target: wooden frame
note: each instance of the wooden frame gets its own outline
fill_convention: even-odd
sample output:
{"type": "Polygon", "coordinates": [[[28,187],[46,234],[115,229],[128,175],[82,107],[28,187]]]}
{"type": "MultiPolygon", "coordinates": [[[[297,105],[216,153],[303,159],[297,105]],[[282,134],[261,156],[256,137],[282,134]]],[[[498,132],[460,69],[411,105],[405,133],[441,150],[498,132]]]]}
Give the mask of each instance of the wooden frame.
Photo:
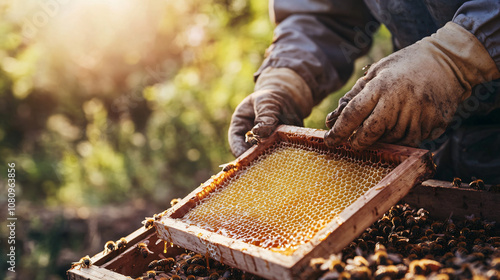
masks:
{"type": "Polygon", "coordinates": [[[474,216],[489,221],[493,221],[500,222],[500,211],[497,210],[500,203],[500,193],[472,189],[465,184],[460,187],[454,187],[451,182],[431,179],[423,182],[411,189],[409,193],[401,200],[403,202],[423,208],[429,211],[433,218],[443,220],[450,218],[453,220],[461,220],[468,216],[474,216]]]}
{"type": "MultiPolygon", "coordinates": [[[[259,145],[254,146],[233,162],[231,168],[217,174],[192,192],[176,205],[167,211],[160,221],[155,222],[159,237],[168,242],[172,242],[179,246],[204,254],[208,254],[213,258],[226,264],[269,279],[306,279],[314,276],[314,271],[309,265],[311,258],[326,257],[333,253],[338,252],[375,221],[385,212],[404,197],[412,187],[433,175],[434,169],[430,152],[418,149],[385,144],[377,144],[358,154],[364,157],[368,156],[399,164],[393,171],[341,213],[338,218],[331,222],[314,236],[311,241],[303,245],[291,255],[287,256],[211,232],[198,227],[186,224],[178,219],[182,217],[202,199],[222,182],[233,175],[240,167],[248,165],[268,147],[276,141],[305,141],[322,148],[326,148],[323,139],[325,131],[320,130],[287,126],[280,126],[270,137],[261,141],[259,145]]],[[[359,153],[351,150],[345,145],[337,148],[351,154],[359,153]]]]}
{"type": "Polygon", "coordinates": [[[126,237],[127,245],[123,250],[116,250],[108,253],[103,251],[95,255],[91,259],[92,265],[88,268],[82,268],[78,267],[68,270],[67,274],[69,280],[103,280],[107,279],[114,280],[129,280],[141,276],[147,269],[149,263],[160,258],[173,257],[185,251],[184,249],[176,247],[168,247],[167,253],[164,253],[164,241],[159,239],[153,227],[146,229],[143,226],[126,237]],[[147,243],[149,249],[154,253],[144,258],[135,246],[142,242],[147,243]]]}
{"type": "MultiPolygon", "coordinates": [[[[109,262],[114,262],[116,258],[122,255],[123,251],[115,251],[108,253],[102,251],[92,257],[91,258],[91,266],[87,268],[76,267],[67,271],[67,275],[70,280],[104,279],[121,280],[130,279],[124,274],[116,272],[105,266],[109,262]]],[[[125,251],[131,250],[139,241],[147,239],[155,233],[153,228],[146,230],[143,226],[126,237],[125,238],[128,244],[125,251]]]]}

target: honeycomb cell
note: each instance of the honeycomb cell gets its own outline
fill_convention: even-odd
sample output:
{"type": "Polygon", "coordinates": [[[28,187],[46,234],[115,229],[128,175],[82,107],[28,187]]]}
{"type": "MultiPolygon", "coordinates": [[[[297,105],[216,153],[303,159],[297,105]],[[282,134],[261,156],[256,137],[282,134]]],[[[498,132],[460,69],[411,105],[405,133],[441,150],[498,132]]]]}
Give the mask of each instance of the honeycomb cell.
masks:
{"type": "Polygon", "coordinates": [[[350,154],[321,149],[300,143],[278,142],[266,150],[250,164],[242,167],[233,175],[199,201],[197,206],[180,218],[183,222],[244,242],[287,255],[292,254],[299,246],[310,241],[316,233],[337,217],[342,211],[368,190],[374,186],[395,168],[394,164],[374,160],[369,157],[355,157],[350,154]]]}

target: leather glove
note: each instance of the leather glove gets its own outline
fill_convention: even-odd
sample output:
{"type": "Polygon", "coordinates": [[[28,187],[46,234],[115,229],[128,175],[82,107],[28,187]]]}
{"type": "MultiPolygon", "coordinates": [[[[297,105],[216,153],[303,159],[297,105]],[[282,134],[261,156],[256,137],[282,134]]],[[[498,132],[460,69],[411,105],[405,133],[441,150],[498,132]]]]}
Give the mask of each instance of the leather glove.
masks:
{"type": "Polygon", "coordinates": [[[331,129],[325,134],[326,145],[334,146],[348,140],[354,149],[362,149],[377,141],[417,147],[424,139],[434,139],[440,136],[451,121],[458,105],[471,95],[471,88],[477,84],[499,78],[500,74],[494,62],[487,51],[474,35],[455,23],[449,22],[436,33],[392,54],[372,65],[362,78],[358,79],[353,88],[340,99],[338,108],[326,117],[326,126],[331,129]]]}
{"type": "Polygon", "coordinates": [[[238,157],[248,149],[252,144],[245,141],[245,134],[250,130],[257,138],[267,138],[279,124],[286,124],[299,126],[303,126],[303,119],[309,115],[314,104],[310,89],[301,76],[287,68],[275,68],[269,67],[264,70],[257,80],[254,92],[248,96],[238,105],[233,114],[228,132],[228,138],[231,150],[234,156],[238,157]]]}

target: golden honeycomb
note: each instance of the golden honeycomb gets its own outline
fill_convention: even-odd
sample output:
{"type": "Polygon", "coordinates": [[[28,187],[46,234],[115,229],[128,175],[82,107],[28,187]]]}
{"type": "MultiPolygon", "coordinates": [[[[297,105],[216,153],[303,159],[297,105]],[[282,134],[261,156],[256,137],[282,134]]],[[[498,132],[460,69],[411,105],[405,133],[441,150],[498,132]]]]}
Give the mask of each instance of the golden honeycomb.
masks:
{"type": "Polygon", "coordinates": [[[353,156],[353,153],[345,153],[323,149],[312,145],[282,141],[275,143],[247,166],[243,166],[219,186],[207,194],[188,212],[180,219],[187,224],[194,225],[215,233],[287,255],[291,254],[301,245],[311,240],[316,233],[337,217],[343,210],[380,181],[395,168],[395,164],[374,160],[372,156],[353,156]]]}

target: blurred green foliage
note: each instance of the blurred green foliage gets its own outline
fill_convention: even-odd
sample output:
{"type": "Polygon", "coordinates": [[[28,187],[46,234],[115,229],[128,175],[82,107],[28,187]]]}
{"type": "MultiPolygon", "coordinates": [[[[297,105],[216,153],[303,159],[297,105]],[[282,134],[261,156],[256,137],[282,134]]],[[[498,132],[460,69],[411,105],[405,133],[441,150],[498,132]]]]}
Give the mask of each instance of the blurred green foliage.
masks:
{"type": "MultiPolygon", "coordinates": [[[[267,1],[220,0],[146,1],[93,0],[83,1],[51,0],[45,1],[27,0],[23,1],[5,0],[0,5],[0,167],[12,161],[16,164],[17,199],[41,207],[100,207],[107,204],[121,204],[137,197],[166,209],[171,198],[183,196],[220,170],[220,165],[233,159],[226,139],[231,114],[240,101],[253,90],[253,74],[261,64],[265,50],[271,42],[273,26],[268,17],[267,1]]],[[[338,98],[344,94],[362,74],[361,66],[376,61],[391,51],[389,32],[383,27],[376,35],[376,47],[365,57],[357,61],[357,70],[346,86],[322,102],[305,122],[307,127],[324,128],[325,115],[336,107],[338,98]]],[[[25,267],[40,268],[56,260],[61,247],[54,247],[60,237],[53,228],[47,237],[32,237],[40,241],[31,257],[26,260],[25,267]]],[[[43,228],[35,217],[27,217],[37,233],[43,228]]],[[[38,274],[40,279],[45,279],[54,271],[49,269],[38,274]]],[[[65,224],[64,219],[58,218],[57,225],[65,224]]],[[[0,202],[5,202],[7,196],[1,196],[0,202]]],[[[0,178],[4,178],[6,172],[0,172],[0,178]]]]}
{"type": "MultiPolygon", "coordinates": [[[[145,197],[159,203],[169,197],[168,192],[178,190],[184,193],[194,188],[218,170],[218,165],[232,160],[226,140],[226,132],[233,109],[253,88],[252,75],[260,65],[265,49],[271,42],[273,27],[267,16],[267,3],[260,1],[147,1],[143,3],[103,1],[54,1],[51,7],[37,1],[27,1],[22,7],[14,1],[8,1],[1,6],[0,69],[0,165],[15,161],[23,172],[18,179],[25,199],[48,205],[97,206],[112,202],[122,202],[132,197],[145,197]]],[[[323,102],[306,121],[306,126],[323,128],[324,116],[336,106],[336,101],[360,74],[358,70],[346,87],[323,102]]],[[[378,33],[383,40],[389,37],[387,31],[378,33]]],[[[382,56],[372,51],[372,56],[382,56]]]]}
{"type": "Polygon", "coordinates": [[[0,165],[15,161],[21,173],[18,179],[23,198],[47,205],[97,206],[112,202],[122,202],[137,196],[165,203],[170,191],[187,193],[218,170],[220,164],[232,160],[226,140],[226,132],[233,108],[253,89],[252,74],[260,64],[264,50],[270,44],[272,27],[267,17],[267,4],[260,1],[201,1],[191,0],[136,3],[57,2],[53,16],[47,13],[47,23],[37,25],[36,15],[44,9],[39,2],[31,1],[26,13],[19,15],[20,7],[12,1],[2,5],[0,48],[0,112],[0,165]],[[26,31],[30,24],[36,27],[26,31]]]}

